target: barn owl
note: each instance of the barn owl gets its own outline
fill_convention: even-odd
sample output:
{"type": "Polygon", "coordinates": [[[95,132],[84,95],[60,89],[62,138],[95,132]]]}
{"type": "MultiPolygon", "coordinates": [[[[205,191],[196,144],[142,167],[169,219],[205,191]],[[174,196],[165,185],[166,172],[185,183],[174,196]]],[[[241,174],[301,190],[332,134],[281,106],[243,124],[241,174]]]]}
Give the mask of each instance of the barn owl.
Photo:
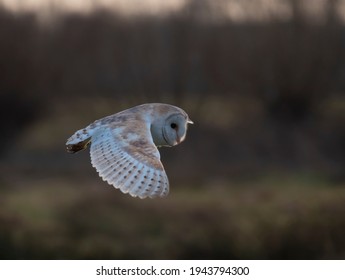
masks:
{"type": "Polygon", "coordinates": [[[163,197],[167,195],[169,191],[169,181],[163,166],[160,160],[160,155],[157,147],[166,146],[171,147],[180,143],[185,140],[187,129],[187,125],[193,123],[182,109],[168,104],[152,103],[137,106],[98,120],[86,127],[77,131],[68,139],[66,144],[68,152],[74,153],[84,149],[90,144],[90,153],[92,166],[96,169],[102,179],[111,185],[125,193],[129,193],[132,197],[146,198],[163,197]]]}

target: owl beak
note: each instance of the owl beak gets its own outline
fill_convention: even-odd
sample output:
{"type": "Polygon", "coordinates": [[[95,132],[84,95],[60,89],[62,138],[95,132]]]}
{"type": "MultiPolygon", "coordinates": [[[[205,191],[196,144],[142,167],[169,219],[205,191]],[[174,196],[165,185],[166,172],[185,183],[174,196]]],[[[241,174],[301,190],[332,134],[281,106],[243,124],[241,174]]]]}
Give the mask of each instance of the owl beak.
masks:
{"type": "Polygon", "coordinates": [[[192,124],[193,124],[195,123],[191,120],[189,119],[188,118],[187,123],[192,124]]]}

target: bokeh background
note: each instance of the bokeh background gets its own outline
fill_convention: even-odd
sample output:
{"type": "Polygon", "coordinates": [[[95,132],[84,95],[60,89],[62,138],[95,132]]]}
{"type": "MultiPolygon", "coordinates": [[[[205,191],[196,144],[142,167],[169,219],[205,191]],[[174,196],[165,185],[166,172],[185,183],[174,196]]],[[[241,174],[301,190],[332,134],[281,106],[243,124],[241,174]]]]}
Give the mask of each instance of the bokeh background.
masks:
{"type": "Polygon", "coordinates": [[[0,144],[0,258],[5,259],[345,259],[345,0],[261,0],[97,1],[28,1],[2,0],[0,6],[0,110],[2,134],[0,144]],[[145,102],[161,102],[174,104],[185,109],[195,123],[189,130],[187,140],[177,147],[161,149],[162,159],[170,179],[171,193],[166,199],[142,200],[125,195],[102,181],[90,164],[88,150],[71,156],[65,152],[65,141],[73,133],[96,119],[145,102]]]}

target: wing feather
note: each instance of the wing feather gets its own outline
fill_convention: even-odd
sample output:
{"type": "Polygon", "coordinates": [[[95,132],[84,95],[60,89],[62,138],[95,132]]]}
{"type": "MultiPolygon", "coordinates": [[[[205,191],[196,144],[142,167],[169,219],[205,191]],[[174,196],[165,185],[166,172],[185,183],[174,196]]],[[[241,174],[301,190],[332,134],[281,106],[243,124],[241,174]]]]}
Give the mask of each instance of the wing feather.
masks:
{"type": "Polygon", "coordinates": [[[126,126],[111,127],[103,126],[100,131],[92,136],[90,152],[92,164],[96,169],[102,179],[120,190],[124,193],[129,193],[131,196],[143,198],[150,197],[162,197],[167,195],[169,190],[169,182],[163,166],[160,160],[160,156],[158,150],[153,142],[149,127],[142,123],[138,126],[137,122],[134,128],[126,122],[126,126]]]}

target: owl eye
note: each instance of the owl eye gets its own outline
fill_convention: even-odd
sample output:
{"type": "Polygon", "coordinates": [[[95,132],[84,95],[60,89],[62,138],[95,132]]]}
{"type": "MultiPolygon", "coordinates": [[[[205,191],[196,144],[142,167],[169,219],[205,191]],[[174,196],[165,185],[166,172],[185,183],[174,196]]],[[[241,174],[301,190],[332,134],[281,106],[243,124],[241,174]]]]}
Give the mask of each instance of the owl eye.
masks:
{"type": "Polygon", "coordinates": [[[177,124],[175,123],[171,123],[171,125],[170,125],[172,129],[176,129],[177,128],[177,124]]]}

